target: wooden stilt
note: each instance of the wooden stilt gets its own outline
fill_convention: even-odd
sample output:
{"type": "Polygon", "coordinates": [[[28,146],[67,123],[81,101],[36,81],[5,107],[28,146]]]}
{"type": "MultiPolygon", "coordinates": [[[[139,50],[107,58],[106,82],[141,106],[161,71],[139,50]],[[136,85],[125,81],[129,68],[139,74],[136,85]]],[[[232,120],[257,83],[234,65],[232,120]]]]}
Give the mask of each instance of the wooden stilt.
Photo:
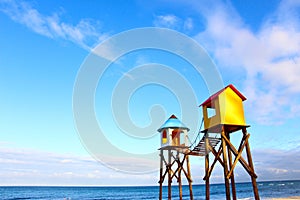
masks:
{"type": "MultiPolygon", "coordinates": [[[[254,173],[254,168],[251,154],[249,142],[247,142],[246,147],[247,158],[248,160],[249,166],[252,170],[254,173]]],[[[260,199],[259,195],[256,181],[256,177],[251,175],[251,177],[253,189],[255,200],[259,200],[260,199]]],[[[245,137],[247,134],[247,132],[246,128],[243,128],[242,130],[245,137]]]]}
{"type": "Polygon", "coordinates": [[[179,152],[177,150],[177,154],[176,158],[178,161],[178,182],[179,196],[180,200],[182,200],[182,184],[181,175],[182,167],[181,165],[179,152]]]}
{"type": "Polygon", "coordinates": [[[193,200],[193,197],[192,184],[191,172],[190,167],[189,157],[188,155],[184,155],[186,156],[187,170],[188,177],[187,177],[189,185],[190,197],[191,200],[193,200]]]}
{"type": "Polygon", "coordinates": [[[160,183],[159,194],[159,199],[162,200],[163,187],[163,183],[166,177],[168,177],[168,199],[171,200],[172,198],[172,182],[173,178],[176,178],[178,185],[179,195],[179,199],[182,200],[183,196],[182,187],[182,175],[183,173],[187,180],[189,185],[190,199],[193,200],[192,183],[190,165],[189,159],[189,155],[188,154],[184,154],[182,150],[175,148],[164,148],[166,149],[161,149],[160,160],[161,169],[160,170],[160,178],[159,185],[160,183]],[[186,163],[186,168],[185,165],[185,161],[186,163]]]}
{"type": "Polygon", "coordinates": [[[168,167],[167,165],[168,171],[168,199],[171,200],[172,196],[172,190],[171,186],[172,182],[172,178],[171,163],[171,152],[172,154],[171,150],[168,150],[168,167]]]}
{"type": "MultiPolygon", "coordinates": [[[[233,170],[234,167],[232,165],[232,157],[231,150],[227,147],[228,152],[229,164],[230,171],[232,171],[232,173],[230,177],[231,183],[231,189],[233,200],[236,200],[237,199],[236,194],[235,180],[233,170]]],[[[230,141],[230,137],[228,134],[228,138],[230,141]]]]}
{"type": "Polygon", "coordinates": [[[162,192],[163,176],[163,150],[160,150],[160,173],[159,188],[159,200],[162,200],[162,192]]]}
{"type": "Polygon", "coordinates": [[[205,136],[205,143],[206,147],[205,164],[205,174],[206,180],[205,178],[206,192],[206,200],[209,200],[210,198],[210,184],[209,177],[210,179],[209,172],[209,145],[208,134],[206,131],[205,136]]]}
{"type": "Polygon", "coordinates": [[[223,155],[224,171],[225,186],[226,194],[226,200],[230,200],[231,199],[230,196],[230,188],[229,179],[227,178],[228,170],[227,151],[226,153],[226,142],[224,138],[226,138],[226,134],[225,133],[224,128],[223,126],[221,134],[222,136],[222,140],[221,144],[222,142],[223,155]]]}
{"type": "Polygon", "coordinates": [[[239,153],[236,149],[225,136],[224,140],[226,141],[227,145],[235,156],[240,158],[238,160],[249,174],[249,175],[254,177],[257,178],[257,176],[254,172],[253,170],[248,164],[245,159],[241,156],[242,152],[240,151],[239,153]]]}
{"type": "Polygon", "coordinates": [[[214,154],[215,158],[212,164],[209,168],[208,170],[208,174],[205,176],[203,180],[206,180],[206,176],[207,177],[209,178],[212,172],[212,169],[213,171],[215,165],[218,160],[224,168],[224,166],[223,162],[220,157],[220,156],[222,152],[222,145],[220,145],[218,152],[213,152],[216,151],[212,148],[209,149],[212,150],[213,154],[214,154]]]}
{"type": "MultiPolygon", "coordinates": [[[[242,140],[236,155],[234,163],[232,165],[232,169],[231,167],[229,174],[228,172],[228,177],[230,177],[233,172],[234,169],[236,165],[240,158],[242,158],[242,156],[243,150],[248,141],[248,139],[250,135],[248,134],[245,136],[244,136],[242,140]]],[[[250,172],[249,174],[251,175],[250,172]]],[[[228,149],[230,149],[229,147],[228,149]]]]}

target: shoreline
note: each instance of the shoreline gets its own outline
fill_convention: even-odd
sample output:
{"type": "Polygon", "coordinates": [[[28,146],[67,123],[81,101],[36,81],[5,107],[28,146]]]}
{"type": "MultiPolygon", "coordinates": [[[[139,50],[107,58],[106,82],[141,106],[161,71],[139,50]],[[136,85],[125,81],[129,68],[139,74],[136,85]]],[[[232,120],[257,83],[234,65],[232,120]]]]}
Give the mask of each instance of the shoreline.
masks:
{"type": "Polygon", "coordinates": [[[300,200],[300,196],[291,196],[290,197],[276,198],[272,198],[267,200],[300,200]]]}

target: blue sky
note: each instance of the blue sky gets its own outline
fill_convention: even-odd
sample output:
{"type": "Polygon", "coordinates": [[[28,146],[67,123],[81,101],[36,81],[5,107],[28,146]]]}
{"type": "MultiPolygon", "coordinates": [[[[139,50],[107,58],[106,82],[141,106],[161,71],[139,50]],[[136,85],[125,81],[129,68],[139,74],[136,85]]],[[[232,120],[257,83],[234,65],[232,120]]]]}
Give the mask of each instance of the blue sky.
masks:
{"type": "MultiPolygon", "coordinates": [[[[260,181],[267,180],[300,179],[300,137],[298,133],[300,112],[300,25],[300,1],[212,1],[170,1],[166,0],[148,1],[89,1],[85,2],[53,1],[26,1],[0,0],[0,93],[0,177],[2,185],[156,185],[158,172],[147,173],[143,175],[121,172],[105,166],[112,164],[116,168],[123,169],[138,170],[146,166],[157,166],[158,162],[151,160],[136,158],[140,165],[121,157],[107,157],[101,163],[95,160],[81,142],[73,115],[73,94],[76,78],[87,57],[96,46],[117,34],[136,28],[153,27],[168,28],[179,32],[193,39],[205,49],[215,64],[224,84],[234,84],[248,99],[245,103],[245,114],[251,135],[250,140],[256,170],[260,181]]],[[[140,51],[130,52],[117,59],[104,73],[95,92],[95,111],[97,119],[108,140],[125,152],[138,155],[155,152],[159,145],[159,138],[154,125],[161,124],[174,112],[180,119],[186,111],[197,115],[196,119],[188,116],[184,122],[191,128],[191,134],[195,134],[200,125],[201,111],[198,107],[210,94],[203,78],[189,63],[175,55],[159,50],[144,49],[140,51]],[[127,100],[128,105],[118,109],[119,102],[112,101],[116,86],[124,81],[123,87],[129,87],[129,80],[139,80],[130,76],[141,66],[148,63],[165,65],[167,71],[187,82],[186,87],[180,84],[171,91],[157,84],[146,85],[133,92],[131,98],[127,100]],[[130,136],[130,127],[120,127],[119,118],[128,119],[137,127],[154,131],[141,136],[130,136]],[[187,111],[179,106],[187,104],[179,91],[192,92],[195,97],[187,111]],[[118,113],[124,109],[129,112],[129,117],[118,113]]],[[[195,183],[202,183],[204,162],[203,158],[192,158],[192,171],[195,183]]],[[[222,182],[222,173],[218,167],[212,178],[214,182],[222,182]]],[[[237,181],[248,181],[242,169],[237,168],[237,181]]],[[[160,77],[158,73],[145,68],[149,75],[160,77]]]]}

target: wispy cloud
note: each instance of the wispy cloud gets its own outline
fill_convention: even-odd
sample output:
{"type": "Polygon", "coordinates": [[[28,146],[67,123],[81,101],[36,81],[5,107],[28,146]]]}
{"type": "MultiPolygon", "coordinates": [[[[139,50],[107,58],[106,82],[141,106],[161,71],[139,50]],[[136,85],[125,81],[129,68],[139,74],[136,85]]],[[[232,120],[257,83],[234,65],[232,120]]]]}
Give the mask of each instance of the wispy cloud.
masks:
{"type": "Polygon", "coordinates": [[[24,1],[4,0],[0,0],[0,9],[3,13],[7,14],[10,18],[16,22],[24,25],[34,32],[41,35],[54,39],[62,39],[70,41],[77,44],[85,49],[89,50],[95,46],[98,43],[107,37],[107,34],[101,33],[100,28],[100,22],[90,19],[82,19],[75,25],[63,22],[60,17],[60,13],[54,13],[48,16],[41,13],[30,4],[24,1]]]}
{"type": "MultiPolygon", "coordinates": [[[[0,147],[0,166],[1,164],[0,177],[1,181],[0,185],[135,185],[139,184],[148,185],[156,182],[156,177],[152,174],[134,175],[115,171],[105,166],[88,156],[78,156],[61,154],[38,151],[30,149],[11,148],[7,147],[0,147]]],[[[114,158],[109,162],[113,162],[116,165],[125,165],[133,169],[136,167],[139,168],[150,164],[146,162],[138,164],[133,163],[121,158],[114,158]]]]}
{"type": "Polygon", "coordinates": [[[156,26],[170,28],[176,28],[178,26],[180,19],[174,15],[168,14],[170,15],[160,15],[155,17],[154,24],[156,26]]]}
{"type": "Polygon", "coordinates": [[[271,180],[269,179],[278,180],[298,180],[300,177],[299,164],[300,166],[300,152],[298,148],[294,148],[296,149],[287,150],[265,149],[259,149],[252,151],[255,159],[255,167],[261,181],[262,180],[271,180]]]}
{"type": "MultiPolygon", "coordinates": [[[[255,171],[258,176],[258,181],[283,180],[300,180],[300,172],[299,168],[300,162],[300,151],[298,147],[291,149],[287,150],[281,149],[282,150],[274,149],[253,149],[252,152],[253,159],[255,171]]],[[[205,171],[203,164],[203,160],[196,159],[192,157],[191,159],[192,163],[191,165],[192,171],[192,176],[194,180],[197,184],[202,184],[203,180],[204,174],[200,175],[205,171]]],[[[234,171],[235,177],[236,182],[248,182],[250,177],[240,163],[238,163],[234,171]]],[[[211,179],[212,183],[220,183],[224,182],[223,169],[221,165],[217,163],[214,169],[211,179]]],[[[247,158],[244,154],[243,156],[247,161],[247,158]]]]}
{"type": "Polygon", "coordinates": [[[206,19],[207,25],[205,30],[197,35],[196,39],[207,48],[214,58],[218,65],[225,73],[237,71],[242,72],[237,76],[231,76],[229,82],[243,82],[244,87],[242,90],[248,98],[247,106],[253,120],[263,124],[279,124],[290,118],[300,116],[300,108],[299,104],[300,96],[300,39],[299,12],[299,4],[294,1],[284,1],[279,6],[277,10],[264,21],[258,31],[253,31],[243,21],[230,5],[219,3],[210,9],[205,8],[197,3],[199,11],[206,19]]]}
{"type": "Polygon", "coordinates": [[[192,18],[190,18],[182,19],[172,14],[169,14],[165,15],[156,15],[153,22],[154,26],[159,27],[168,28],[177,30],[182,31],[189,31],[193,29],[194,27],[193,21],[192,18]]]}

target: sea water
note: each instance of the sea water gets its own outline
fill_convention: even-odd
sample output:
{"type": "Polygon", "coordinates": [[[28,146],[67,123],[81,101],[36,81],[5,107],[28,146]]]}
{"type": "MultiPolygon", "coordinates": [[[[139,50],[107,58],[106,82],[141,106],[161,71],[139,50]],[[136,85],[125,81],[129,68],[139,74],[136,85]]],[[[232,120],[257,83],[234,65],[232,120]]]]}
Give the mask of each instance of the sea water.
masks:
{"type": "MultiPolygon", "coordinates": [[[[18,187],[12,186],[8,186],[6,187],[0,187],[0,199],[4,200],[76,200],[138,200],[142,199],[151,200],[158,199],[159,191],[159,186],[131,187],[53,187],[19,186],[18,187]]],[[[273,181],[269,182],[258,182],[258,188],[261,199],[266,199],[291,196],[300,196],[300,181],[273,181]]],[[[252,183],[237,183],[236,186],[238,199],[253,199],[252,183]]],[[[224,184],[212,184],[210,187],[210,194],[211,200],[221,200],[225,199],[225,189],[224,184]]],[[[193,185],[194,200],[205,200],[205,185],[193,185]]],[[[172,199],[179,199],[178,191],[178,187],[174,186],[172,188],[172,199]]],[[[183,186],[183,199],[190,199],[188,186],[183,186]]],[[[167,199],[167,187],[163,187],[163,199],[167,199]]]]}

